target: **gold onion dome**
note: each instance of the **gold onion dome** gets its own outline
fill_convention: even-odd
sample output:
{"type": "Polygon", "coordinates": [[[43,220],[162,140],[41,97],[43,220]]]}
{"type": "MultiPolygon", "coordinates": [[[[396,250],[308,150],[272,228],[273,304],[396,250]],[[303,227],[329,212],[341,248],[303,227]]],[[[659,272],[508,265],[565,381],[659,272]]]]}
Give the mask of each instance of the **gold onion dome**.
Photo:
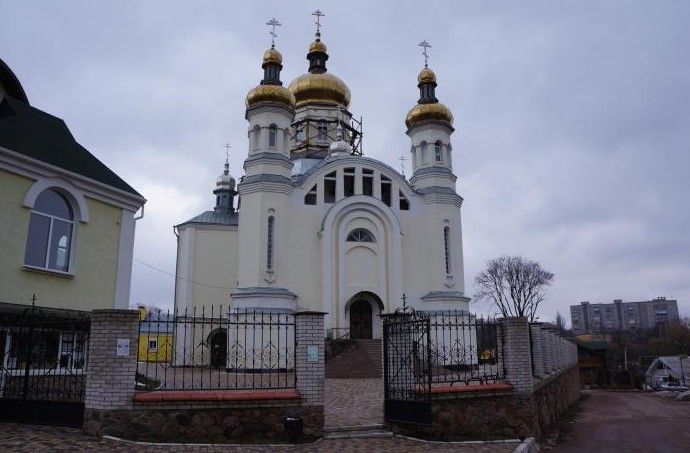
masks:
{"type": "Polygon", "coordinates": [[[418,82],[419,84],[426,83],[431,83],[435,84],[436,82],[436,75],[430,68],[426,67],[425,68],[421,70],[418,76],[418,82]]]}
{"type": "Polygon", "coordinates": [[[443,104],[436,102],[438,103],[419,104],[415,105],[408,113],[405,120],[406,126],[410,129],[415,126],[427,121],[436,121],[445,122],[452,126],[453,122],[453,116],[449,108],[443,104]]]}
{"type": "Polygon", "coordinates": [[[420,72],[418,76],[418,85],[421,95],[418,104],[411,108],[406,117],[405,122],[408,129],[409,129],[428,121],[442,122],[447,124],[452,127],[453,121],[453,115],[449,108],[443,104],[435,97],[436,77],[435,73],[429,68],[425,66],[420,72]]]}
{"type": "Polygon", "coordinates": [[[262,67],[264,70],[264,78],[259,85],[249,91],[246,97],[245,103],[247,108],[251,107],[260,103],[276,103],[284,105],[291,109],[295,108],[295,98],[290,90],[282,86],[280,79],[280,71],[282,68],[282,55],[273,46],[264,52],[262,67]]]}
{"type": "Polygon", "coordinates": [[[279,51],[272,47],[264,52],[263,59],[263,65],[271,64],[280,65],[282,66],[282,55],[279,51]]]}
{"type": "Polygon", "coordinates": [[[321,52],[325,53],[327,52],[327,48],[325,44],[319,39],[317,39],[310,44],[309,49],[309,53],[316,52],[321,52]]]}
{"type": "Polygon", "coordinates": [[[298,106],[315,103],[320,104],[339,105],[348,108],[352,94],[346,84],[338,77],[328,73],[307,73],[298,77],[290,83],[289,89],[294,96],[297,108],[298,106]]]}
{"type": "Polygon", "coordinates": [[[339,106],[345,108],[349,106],[351,98],[350,90],[344,82],[336,76],[327,72],[326,63],[328,59],[327,46],[321,41],[319,31],[315,40],[310,44],[307,56],[310,65],[308,73],[301,75],[290,83],[289,88],[295,97],[296,107],[312,104],[339,106]]]}
{"type": "Polygon", "coordinates": [[[271,102],[284,104],[290,108],[295,108],[295,98],[291,92],[285,87],[278,85],[259,85],[249,91],[249,92],[246,98],[246,106],[247,108],[262,102],[271,102]]]}

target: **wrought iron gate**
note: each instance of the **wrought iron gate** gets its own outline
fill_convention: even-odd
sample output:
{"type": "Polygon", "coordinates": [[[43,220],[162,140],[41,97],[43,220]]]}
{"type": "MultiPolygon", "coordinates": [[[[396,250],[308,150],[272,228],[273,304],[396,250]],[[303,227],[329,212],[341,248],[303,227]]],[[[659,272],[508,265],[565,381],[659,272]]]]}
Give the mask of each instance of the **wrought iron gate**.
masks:
{"type": "Polygon", "coordinates": [[[82,427],[85,391],[87,348],[90,323],[87,313],[60,313],[54,310],[30,307],[0,315],[0,421],[82,427]]]}
{"type": "Polygon", "coordinates": [[[409,313],[402,312],[383,316],[384,376],[384,410],[386,420],[424,425],[431,425],[431,345],[429,340],[430,332],[430,321],[429,317],[413,312],[409,313]]]}

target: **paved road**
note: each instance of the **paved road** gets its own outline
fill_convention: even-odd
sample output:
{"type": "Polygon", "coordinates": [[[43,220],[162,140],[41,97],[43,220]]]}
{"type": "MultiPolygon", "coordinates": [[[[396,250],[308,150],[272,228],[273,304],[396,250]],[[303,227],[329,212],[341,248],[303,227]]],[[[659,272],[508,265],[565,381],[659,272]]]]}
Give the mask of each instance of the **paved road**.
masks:
{"type": "Polygon", "coordinates": [[[571,432],[566,434],[564,441],[550,451],[557,452],[661,452],[666,453],[690,451],[690,402],[680,402],[663,398],[650,393],[629,392],[591,391],[582,403],[581,410],[576,418],[571,432]]]}
{"type": "Polygon", "coordinates": [[[248,452],[267,452],[271,453],[294,452],[328,452],[349,453],[353,452],[420,453],[453,452],[466,453],[510,453],[517,447],[517,443],[452,444],[440,443],[427,443],[399,437],[385,438],[329,439],[309,445],[297,446],[210,446],[188,445],[147,446],[105,439],[101,440],[87,437],[79,429],[4,423],[0,423],[0,452],[19,452],[26,453],[59,451],[64,452],[86,451],[91,452],[120,452],[124,453],[145,452],[227,452],[231,453],[248,452]]]}

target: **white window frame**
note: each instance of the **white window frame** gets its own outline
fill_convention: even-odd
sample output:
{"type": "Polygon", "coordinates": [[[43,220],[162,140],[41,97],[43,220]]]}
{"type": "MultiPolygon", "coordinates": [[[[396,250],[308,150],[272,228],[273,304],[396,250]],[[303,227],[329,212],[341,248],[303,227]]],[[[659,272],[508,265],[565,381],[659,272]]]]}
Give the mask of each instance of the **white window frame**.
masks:
{"type": "MultiPolygon", "coordinates": [[[[49,227],[46,252],[43,266],[38,266],[34,264],[30,264],[26,263],[26,246],[31,239],[29,236],[27,230],[27,240],[25,246],[25,253],[23,266],[27,268],[71,275],[72,271],[73,256],[76,231],[74,219],[71,220],[38,211],[34,209],[31,210],[29,224],[30,225],[32,215],[39,215],[48,218],[50,222],[49,227]],[[49,267],[49,262],[51,249],[53,226],[56,219],[64,222],[70,224],[70,241],[68,249],[69,255],[66,271],[49,267]]],[[[72,208],[73,216],[74,217],[74,208],[67,198],[63,196],[65,200],[70,206],[72,208]]]]}
{"type": "Polygon", "coordinates": [[[158,350],[158,339],[156,338],[150,339],[152,338],[148,338],[148,342],[147,349],[148,352],[157,352],[158,350]],[[152,342],[155,345],[153,346],[152,347],[152,342]]]}

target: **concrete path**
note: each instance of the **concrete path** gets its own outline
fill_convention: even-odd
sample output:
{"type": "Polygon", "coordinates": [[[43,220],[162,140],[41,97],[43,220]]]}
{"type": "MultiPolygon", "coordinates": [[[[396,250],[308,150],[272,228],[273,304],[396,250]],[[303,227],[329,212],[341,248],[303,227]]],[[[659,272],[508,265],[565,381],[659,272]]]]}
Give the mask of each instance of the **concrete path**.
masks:
{"type": "Polygon", "coordinates": [[[648,393],[632,392],[590,391],[582,393],[589,395],[582,403],[581,411],[575,420],[572,431],[565,435],[565,440],[550,451],[559,452],[661,452],[666,453],[690,451],[690,402],[679,402],[648,393]]]}

